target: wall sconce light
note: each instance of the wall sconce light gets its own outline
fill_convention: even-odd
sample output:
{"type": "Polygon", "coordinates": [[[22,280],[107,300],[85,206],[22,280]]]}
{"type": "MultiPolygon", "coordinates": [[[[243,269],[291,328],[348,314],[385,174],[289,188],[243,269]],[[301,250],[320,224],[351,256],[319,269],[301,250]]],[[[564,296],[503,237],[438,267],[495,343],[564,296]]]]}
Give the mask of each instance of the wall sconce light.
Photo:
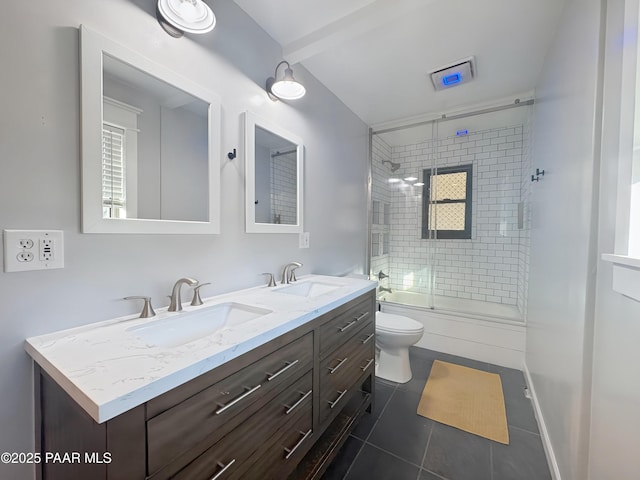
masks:
{"type": "Polygon", "coordinates": [[[215,26],[216,22],[216,18],[213,12],[209,6],[201,0],[158,0],[156,14],[158,21],[164,30],[170,35],[176,38],[182,37],[185,32],[199,34],[210,32],[215,26]]]}
{"type": "Polygon", "coordinates": [[[281,99],[284,100],[293,100],[298,99],[304,96],[306,92],[305,87],[294,78],[292,69],[287,61],[281,61],[276,67],[274,77],[269,77],[266,82],[266,90],[270,98],[274,101],[281,99]],[[278,68],[285,63],[287,68],[285,69],[283,77],[278,80],[278,68]]]}

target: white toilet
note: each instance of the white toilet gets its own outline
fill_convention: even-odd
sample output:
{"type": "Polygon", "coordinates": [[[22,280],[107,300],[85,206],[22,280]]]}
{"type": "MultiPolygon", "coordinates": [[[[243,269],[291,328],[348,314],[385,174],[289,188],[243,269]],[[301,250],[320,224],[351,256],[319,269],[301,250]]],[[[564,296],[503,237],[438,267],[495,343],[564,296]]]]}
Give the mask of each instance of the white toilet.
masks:
{"type": "Polygon", "coordinates": [[[424,330],[423,324],[404,316],[380,312],[376,313],[376,362],[375,375],[381,378],[398,383],[407,383],[412,377],[408,349],[422,338],[424,330]]]}

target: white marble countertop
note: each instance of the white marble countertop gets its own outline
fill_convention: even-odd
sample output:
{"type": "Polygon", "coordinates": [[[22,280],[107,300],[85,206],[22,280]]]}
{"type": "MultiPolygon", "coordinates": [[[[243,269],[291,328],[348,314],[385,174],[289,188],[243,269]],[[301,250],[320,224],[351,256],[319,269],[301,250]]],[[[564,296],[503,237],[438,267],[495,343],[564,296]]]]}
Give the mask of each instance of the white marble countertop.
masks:
{"type": "Polygon", "coordinates": [[[331,291],[310,298],[276,292],[283,287],[257,287],[204,299],[204,306],[192,307],[185,302],[183,312],[167,312],[166,308],[158,309],[156,317],[141,319],[134,315],[118,318],[26,339],[25,350],[98,424],[104,422],[182,384],[291,330],[306,323],[376,287],[376,282],[357,278],[306,275],[293,285],[299,285],[305,282],[318,282],[338,286],[331,291]],[[226,326],[211,334],[174,347],[161,347],[148,344],[137,335],[134,327],[158,321],[180,321],[181,317],[228,301],[272,311],[267,314],[238,326],[226,326]]]}

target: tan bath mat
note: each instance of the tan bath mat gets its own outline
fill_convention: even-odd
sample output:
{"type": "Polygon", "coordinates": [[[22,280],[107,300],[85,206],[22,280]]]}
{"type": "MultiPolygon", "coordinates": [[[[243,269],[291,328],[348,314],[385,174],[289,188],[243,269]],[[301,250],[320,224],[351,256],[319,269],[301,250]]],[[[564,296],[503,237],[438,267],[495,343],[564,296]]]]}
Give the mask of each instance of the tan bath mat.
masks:
{"type": "Polygon", "coordinates": [[[435,360],[432,367],[430,375],[426,384],[418,408],[418,414],[431,419],[486,438],[505,444],[509,444],[509,437],[506,418],[504,398],[501,381],[499,375],[441,361],[435,360]]]}

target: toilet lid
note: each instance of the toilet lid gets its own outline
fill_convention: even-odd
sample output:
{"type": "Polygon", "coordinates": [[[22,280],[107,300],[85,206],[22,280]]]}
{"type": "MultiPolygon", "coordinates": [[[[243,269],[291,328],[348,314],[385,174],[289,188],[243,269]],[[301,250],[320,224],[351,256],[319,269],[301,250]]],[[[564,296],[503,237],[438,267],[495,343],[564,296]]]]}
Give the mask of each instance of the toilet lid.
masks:
{"type": "Polygon", "coordinates": [[[423,331],[423,326],[420,322],[404,316],[380,312],[376,312],[376,329],[381,331],[394,333],[415,333],[423,331]]]}

